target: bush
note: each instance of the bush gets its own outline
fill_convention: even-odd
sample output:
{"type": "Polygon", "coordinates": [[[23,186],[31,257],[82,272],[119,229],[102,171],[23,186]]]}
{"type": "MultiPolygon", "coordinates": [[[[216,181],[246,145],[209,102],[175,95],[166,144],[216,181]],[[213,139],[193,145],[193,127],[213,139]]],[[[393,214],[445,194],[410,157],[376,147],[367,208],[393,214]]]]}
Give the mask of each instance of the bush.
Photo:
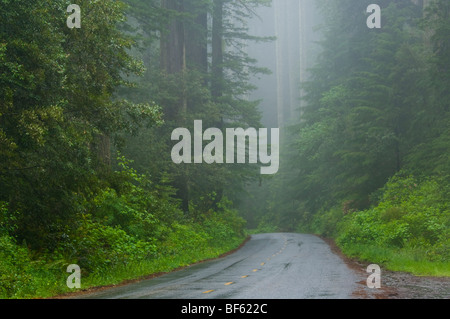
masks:
{"type": "Polygon", "coordinates": [[[16,244],[15,240],[11,237],[7,235],[0,236],[0,296],[4,298],[7,297],[14,297],[18,292],[28,288],[32,281],[31,268],[30,269],[31,259],[27,249],[16,244]]]}
{"type": "Polygon", "coordinates": [[[314,215],[312,219],[312,223],[311,228],[312,232],[318,234],[328,237],[333,237],[336,233],[338,223],[342,220],[343,216],[343,211],[339,208],[334,208],[330,210],[323,213],[319,213],[314,215]]]}
{"type": "Polygon", "coordinates": [[[93,216],[104,224],[111,227],[120,227],[129,234],[137,237],[141,239],[145,239],[152,238],[157,228],[158,221],[152,213],[148,211],[143,202],[145,201],[139,201],[140,194],[126,194],[119,196],[115,190],[107,188],[103,190],[94,198],[91,211],[93,216]]]}
{"type": "Polygon", "coordinates": [[[402,177],[396,176],[389,181],[384,188],[381,200],[376,207],[346,216],[340,224],[339,235],[336,240],[340,246],[363,245],[369,245],[397,249],[403,249],[422,253],[429,260],[449,261],[450,213],[450,208],[448,202],[448,197],[447,179],[434,177],[420,183],[412,177],[402,177]]]}
{"type": "Polygon", "coordinates": [[[225,197],[224,196],[217,205],[219,211],[215,212],[209,211],[206,219],[203,223],[203,226],[208,233],[215,242],[213,245],[218,242],[225,242],[231,238],[240,238],[244,236],[244,231],[246,222],[243,218],[239,216],[238,212],[232,208],[232,202],[225,197]]]}
{"type": "Polygon", "coordinates": [[[119,158],[121,171],[112,173],[110,182],[86,196],[74,193],[73,215],[64,222],[47,225],[50,231],[41,233],[47,237],[51,237],[52,246],[48,245],[39,250],[19,245],[13,235],[21,229],[17,230],[17,219],[22,215],[10,213],[7,203],[0,202],[0,297],[10,298],[19,297],[50,296],[67,291],[66,282],[67,276],[66,267],[70,264],[77,264],[81,268],[83,284],[106,284],[121,278],[131,278],[132,274],[146,275],[155,270],[165,271],[217,256],[237,247],[243,239],[245,222],[232,207],[232,203],[225,198],[217,204],[217,209],[205,212],[198,209],[192,215],[200,218],[195,219],[180,213],[175,201],[171,197],[171,190],[164,185],[155,186],[143,175],[128,167],[128,162],[123,158],[119,158]]]}
{"type": "Polygon", "coordinates": [[[337,243],[342,245],[351,244],[374,244],[378,242],[382,232],[382,228],[377,211],[372,209],[370,210],[356,212],[351,215],[347,215],[339,225],[339,234],[337,238],[337,243]]]}
{"type": "Polygon", "coordinates": [[[209,242],[210,238],[207,233],[200,229],[196,228],[194,224],[184,224],[174,223],[171,228],[168,235],[166,240],[162,243],[160,249],[157,251],[161,254],[166,255],[178,255],[193,252],[191,251],[201,250],[207,247],[209,242]]]}
{"type": "Polygon", "coordinates": [[[118,227],[113,227],[94,222],[90,215],[81,215],[78,219],[77,223],[78,227],[73,231],[69,232],[66,241],[59,246],[58,251],[63,259],[79,265],[85,274],[93,272],[100,273],[118,265],[125,265],[132,262],[136,262],[148,258],[154,254],[156,250],[155,243],[139,240],[131,236],[118,227]]]}

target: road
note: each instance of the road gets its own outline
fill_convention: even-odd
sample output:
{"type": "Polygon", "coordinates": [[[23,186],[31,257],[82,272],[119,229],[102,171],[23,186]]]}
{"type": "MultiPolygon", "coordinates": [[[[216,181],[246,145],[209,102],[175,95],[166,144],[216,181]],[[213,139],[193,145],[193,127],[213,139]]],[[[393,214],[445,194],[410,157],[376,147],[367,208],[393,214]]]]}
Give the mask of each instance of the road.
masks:
{"type": "Polygon", "coordinates": [[[128,299],[279,299],[324,299],[328,298],[339,299],[352,298],[352,294],[357,287],[357,281],[361,279],[345,263],[340,257],[333,253],[325,242],[316,236],[300,234],[280,233],[254,235],[241,249],[227,257],[199,264],[156,278],[92,293],[82,298],[128,299]]]}

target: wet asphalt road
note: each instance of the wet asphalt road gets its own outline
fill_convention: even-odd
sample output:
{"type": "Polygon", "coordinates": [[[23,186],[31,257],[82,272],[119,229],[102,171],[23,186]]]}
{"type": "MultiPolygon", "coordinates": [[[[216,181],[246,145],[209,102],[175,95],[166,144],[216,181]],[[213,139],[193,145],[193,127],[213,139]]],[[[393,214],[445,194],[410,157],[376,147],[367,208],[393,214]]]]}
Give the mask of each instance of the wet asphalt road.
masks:
{"type": "Polygon", "coordinates": [[[92,298],[171,299],[324,299],[328,298],[339,299],[350,299],[357,286],[358,277],[344,262],[341,258],[333,253],[325,242],[316,236],[299,234],[279,233],[281,234],[263,234],[255,235],[239,250],[231,255],[220,259],[199,264],[157,278],[119,287],[109,289],[84,296],[82,298],[92,298]]]}

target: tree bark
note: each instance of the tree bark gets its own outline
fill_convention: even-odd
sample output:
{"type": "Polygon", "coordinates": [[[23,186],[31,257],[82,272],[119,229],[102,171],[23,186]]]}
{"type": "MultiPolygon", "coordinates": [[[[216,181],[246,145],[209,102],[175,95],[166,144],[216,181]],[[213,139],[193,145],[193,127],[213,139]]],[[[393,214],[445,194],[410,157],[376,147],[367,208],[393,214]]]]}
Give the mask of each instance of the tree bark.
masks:
{"type": "MultiPolygon", "coordinates": [[[[160,53],[161,61],[161,68],[169,74],[179,73],[185,69],[186,62],[185,57],[185,45],[184,24],[179,18],[175,17],[170,23],[167,29],[163,33],[161,37],[161,55],[160,53]]],[[[176,12],[184,12],[184,0],[162,0],[162,4],[163,8],[175,11],[176,12]]]]}
{"type": "Polygon", "coordinates": [[[98,159],[100,163],[100,169],[102,170],[106,169],[107,171],[111,166],[111,140],[109,136],[105,134],[97,134],[94,136],[94,140],[91,146],[91,150],[95,154],[96,154],[98,159]]]}
{"type": "Polygon", "coordinates": [[[196,6],[195,2],[189,1],[185,4],[185,10],[193,16],[193,23],[186,26],[185,29],[185,36],[186,58],[187,68],[197,70],[206,74],[208,70],[207,39],[208,35],[208,21],[207,8],[205,4],[200,4],[196,6]]]}
{"type": "Polygon", "coordinates": [[[276,43],[276,63],[277,85],[277,115],[278,127],[282,127],[284,123],[284,94],[283,89],[284,85],[283,76],[284,71],[283,56],[283,46],[284,40],[283,35],[282,22],[283,6],[285,6],[284,1],[280,2],[274,3],[275,21],[275,27],[277,40],[276,43]]]}
{"type": "MultiPolygon", "coordinates": [[[[184,0],[161,0],[161,6],[165,9],[172,10],[174,16],[167,27],[162,33],[160,43],[160,58],[161,68],[164,73],[171,75],[176,74],[180,74],[181,83],[182,87],[179,101],[175,104],[165,111],[165,115],[169,122],[174,121],[177,126],[186,127],[187,102],[184,75],[186,68],[186,34],[184,24],[180,17],[176,16],[177,13],[184,13],[185,9],[184,0]]],[[[186,168],[181,167],[177,176],[174,181],[174,185],[178,190],[177,195],[182,201],[182,208],[184,212],[189,212],[189,175],[186,168]]]]}
{"type": "Polygon", "coordinates": [[[223,10],[224,0],[214,0],[213,5],[213,14],[212,37],[212,70],[211,91],[212,97],[216,100],[223,95],[223,79],[224,75],[223,66],[224,59],[223,36],[223,10]]]}

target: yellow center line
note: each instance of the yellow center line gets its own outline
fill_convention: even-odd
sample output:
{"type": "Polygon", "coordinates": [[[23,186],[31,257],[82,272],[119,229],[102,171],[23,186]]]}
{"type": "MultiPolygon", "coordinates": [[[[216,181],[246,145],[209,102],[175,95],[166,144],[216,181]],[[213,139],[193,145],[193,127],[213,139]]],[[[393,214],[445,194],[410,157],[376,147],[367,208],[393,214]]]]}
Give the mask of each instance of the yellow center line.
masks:
{"type": "Polygon", "coordinates": [[[247,275],[243,276],[240,277],[242,278],[247,278],[249,276],[247,275]]]}
{"type": "Polygon", "coordinates": [[[257,272],[259,270],[257,269],[253,269],[253,272],[257,272]]]}
{"type": "Polygon", "coordinates": [[[209,290],[202,293],[204,294],[208,294],[212,292],[214,292],[214,290],[209,290]]]}
{"type": "Polygon", "coordinates": [[[264,266],[266,264],[263,262],[259,265],[264,266]]]}
{"type": "Polygon", "coordinates": [[[224,284],[226,285],[227,286],[228,286],[234,283],[235,282],[229,282],[224,284]]]}

